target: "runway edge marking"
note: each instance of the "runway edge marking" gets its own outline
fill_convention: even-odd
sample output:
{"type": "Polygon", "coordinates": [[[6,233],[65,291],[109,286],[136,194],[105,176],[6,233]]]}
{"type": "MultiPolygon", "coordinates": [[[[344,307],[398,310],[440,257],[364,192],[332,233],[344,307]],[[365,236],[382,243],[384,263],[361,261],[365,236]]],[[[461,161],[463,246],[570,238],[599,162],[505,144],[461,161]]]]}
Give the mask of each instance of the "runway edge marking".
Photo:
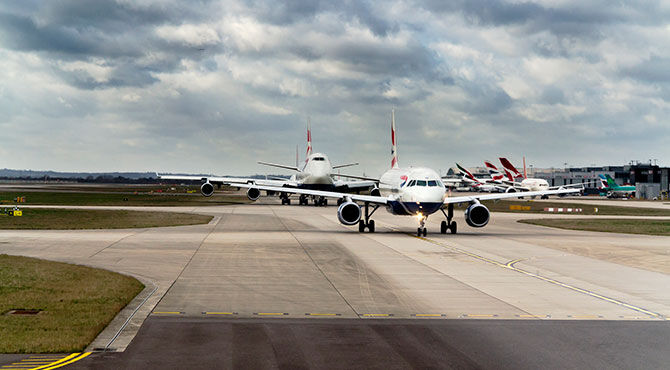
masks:
{"type": "Polygon", "coordinates": [[[430,243],[444,248],[448,248],[459,253],[464,254],[473,258],[499,267],[507,269],[556,285],[611,303],[657,318],[661,320],[668,320],[664,315],[612,298],[581,288],[546,277],[541,276],[516,267],[514,265],[523,259],[513,260],[505,264],[496,261],[473,253],[426,238],[407,233],[407,235],[430,243]]]}

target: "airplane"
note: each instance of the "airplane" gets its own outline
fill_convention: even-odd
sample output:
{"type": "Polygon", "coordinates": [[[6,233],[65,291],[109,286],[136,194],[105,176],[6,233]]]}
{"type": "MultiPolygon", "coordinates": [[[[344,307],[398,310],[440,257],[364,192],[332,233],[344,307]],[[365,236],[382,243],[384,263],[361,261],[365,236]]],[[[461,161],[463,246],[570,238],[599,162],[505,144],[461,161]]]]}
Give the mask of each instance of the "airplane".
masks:
{"type": "Polygon", "coordinates": [[[632,185],[618,185],[613,178],[609,175],[602,175],[601,173],[600,177],[602,181],[604,189],[607,190],[607,198],[613,198],[622,197],[626,198],[635,196],[636,186],[632,185]]]}
{"type": "MultiPolygon", "coordinates": [[[[278,193],[282,201],[282,205],[291,203],[290,197],[293,188],[347,192],[358,191],[372,189],[372,193],[375,193],[376,182],[367,180],[349,181],[335,180],[333,176],[340,176],[340,174],[334,174],[332,170],[356,165],[359,163],[351,163],[333,166],[327,155],[320,153],[312,153],[312,147],[311,124],[308,123],[307,134],[307,144],[306,159],[302,169],[298,167],[297,158],[295,166],[277,164],[265,162],[257,162],[261,164],[296,171],[289,179],[260,179],[208,176],[157,175],[160,179],[173,180],[202,181],[201,194],[207,197],[212,196],[214,192],[214,184],[220,187],[225,184],[242,183],[269,186],[282,189],[277,191],[267,191],[268,196],[278,193]]],[[[326,197],[312,196],[315,205],[328,206],[326,197]]],[[[299,205],[306,205],[310,202],[308,195],[301,194],[299,198],[299,205]]],[[[247,192],[248,199],[254,201],[260,197],[260,193],[247,192]]]]}
{"type": "MultiPolygon", "coordinates": [[[[385,172],[377,179],[355,176],[347,176],[354,178],[374,181],[378,181],[377,194],[365,195],[299,188],[291,189],[293,193],[338,199],[342,201],[337,210],[337,216],[340,223],[349,226],[358,225],[359,232],[364,232],[366,228],[372,234],[375,230],[375,222],[370,218],[382,205],[390,214],[412,216],[418,219],[417,236],[426,236],[427,232],[425,225],[428,216],[441,210],[447,221],[441,221],[441,233],[445,235],[448,229],[452,234],[457,234],[457,224],[453,219],[454,204],[469,203],[465,213],[465,221],[469,226],[477,228],[486,226],[490,219],[490,212],[480,201],[543,195],[576,193],[579,189],[565,189],[511,193],[458,196],[450,196],[440,176],[435,170],[424,167],[411,167],[403,169],[398,166],[397,140],[394,109],[391,114],[391,137],[392,151],[391,168],[385,172]],[[361,206],[357,202],[363,202],[361,206]]],[[[249,183],[231,183],[230,186],[248,188],[247,193],[256,196],[262,191],[286,191],[282,188],[249,183]]]]}
{"type": "MultiPolygon", "coordinates": [[[[508,178],[507,180],[502,180],[503,183],[509,186],[507,192],[521,191],[525,192],[530,191],[538,191],[559,189],[572,188],[576,188],[583,189],[584,184],[580,183],[576,184],[569,184],[549,187],[547,180],[539,178],[529,178],[526,176],[525,163],[525,157],[524,160],[524,173],[522,174],[515,168],[507,158],[501,157],[499,159],[508,178]],[[519,177],[523,178],[521,182],[514,181],[519,177]]],[[[546,195],[541,197],[541,199],[548,199],[548,195],[546,195]]]]}
{"type": "Polygon", "coordinates": [[[483,192],[504,192],[508,187],[500,186],[494,183],[496,179],[492,177],[491,179],[481,179],[477,178],[468,170],[457,163],[456,164],[457,168],[463,173],[463,181],[469,184],[472,189],[483,192]]]}

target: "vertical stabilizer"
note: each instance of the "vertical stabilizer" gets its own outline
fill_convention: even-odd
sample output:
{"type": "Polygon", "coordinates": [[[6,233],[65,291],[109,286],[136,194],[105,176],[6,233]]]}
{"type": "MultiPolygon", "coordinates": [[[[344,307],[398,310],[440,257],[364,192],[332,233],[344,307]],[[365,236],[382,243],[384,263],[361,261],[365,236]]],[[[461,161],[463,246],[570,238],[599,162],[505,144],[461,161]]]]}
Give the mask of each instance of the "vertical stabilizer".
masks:
{"type": "Polygon", "coordinates": [[[307,143],[306,158],[306,162],[307,162],[309,157],[312,153],[312,146],[311,127],[311,118],[308,118],[307,137],[307,143]]]}
{"type": "Polygon", "coordinates": [[[515,178],[518,177],[523,177],[523,173],[522,175],[506,158],[502,157],[499,158],[499,159],[504,169],[510,172],[515,178]]]}
{"type": "Polygon", "coordinates": [[[498,181],[503,180],[504,176],[497,168],[497,167],[488,160],[484,162],[486,167],[487,167],[489,174],[494,181],[498,181]]]}
{"type": "Polygon", "coordinates": [[[392,150],[391,154],[392,154],[391,168],[398,168],[397,147],[397,139],[395,123],[395,112],[393,108],[392,112],[391,127],[391,132],[392,150]]]}
{"type": "Polygon", "coordinates": [[[525,156],[523,156],[523,178],[526,179],[527,177],[526,165],[525,156]]]}

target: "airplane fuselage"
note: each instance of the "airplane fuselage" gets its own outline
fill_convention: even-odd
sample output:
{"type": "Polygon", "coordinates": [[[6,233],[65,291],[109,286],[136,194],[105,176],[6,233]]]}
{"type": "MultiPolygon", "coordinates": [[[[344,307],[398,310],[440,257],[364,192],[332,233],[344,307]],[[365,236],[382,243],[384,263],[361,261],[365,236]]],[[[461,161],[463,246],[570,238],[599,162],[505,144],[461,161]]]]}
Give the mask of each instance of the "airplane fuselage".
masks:
{"type": "Polygon", "coordinates": [[[393,168],[384,173],[380,178],[379,187],[381,195],[393,199],[387,203],[387,209],[390,213],[398,215],[421,215],[426,216],[436,212],[443,206],[444,199],[446,195],[446,189],[439,176],[433,169],[418,167],[413,168],[412,167],[405,169],[397,168],[393,168]]]}
{"type": "Polygon", "coordinates": [[[521,186],[525,188],[529,191],[544,191],[549,189],[549,185],[547,181],[543,179],[535,178],[526,178],[521,181],[521,186]]]}
{"type": "Polygon", "coordinates": [[[334,187],[334,184],[332,176],[332,165],[327,156],[320,153],[314,153],[309,156],[302,170],[296,174],[292,175],[291,180],[295,181],[301,184],[300,186],[317,189],[330,189],[334,187]]]}

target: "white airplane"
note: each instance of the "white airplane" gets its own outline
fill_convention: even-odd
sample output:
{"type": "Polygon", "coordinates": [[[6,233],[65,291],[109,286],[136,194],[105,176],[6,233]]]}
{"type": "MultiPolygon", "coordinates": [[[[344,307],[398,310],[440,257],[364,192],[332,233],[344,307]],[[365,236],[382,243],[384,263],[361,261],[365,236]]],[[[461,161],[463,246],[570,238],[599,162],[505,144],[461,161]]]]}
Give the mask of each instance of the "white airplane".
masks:
{"type": "MultiPolygon", "coordinates": [[[[525,157],[524,160],[524,174],[520,173],[511,163],[510,161],[503,157],[499,158],[507,176],[508,180],[502,180],[503,183],[509,186],[506,192],[524,191],[522,192],[533,191],[538,191],[559,189],[574,188],[579,189],[579,191],[583,190],[584,184],[581,183],[556,186],[549,186],[547,180],[539,178],[528,178],[526,174],[525,165],[525,157]],[[515,181],[515,179],[521,177],[523,181],[519,182],[515,181]]],[[[548,199],[548,195],[543,195],[541,199],[548,199]]]]}
{"type": "MultiPolygon", "coordinates": [[[[449,231],[454,235],[457,231],[457,225],[453,218],[453,206],[457,203],[470,203],[465,212],[466,223],[472,227],[483,227],[488,224],[491,212],[479,201],[522,197],[521,193],[513,193],[474,195],[450,197],[438,173],[430,168],[420,167],[400,168],[398,162],[394,112],[392,112],[391,123],[392,156],[391,167],[378,179],[373,179],[354,176],[350,177],[368,180],[379,180],[378,195],[363,195],[306,189],[291,189],[293,193],[332,198],[343,200],[337,211],[338,220],[345,225],[352,226],[358,224],[359,232],[364,232],[366,228],[371,232],[375,232],[375,222],[370,218],[380,206],[384,206],[390,214],[415,216],[419,222],[416,235],[427,235],[425,223],[428,216],[441,210],[447,220],[441,222],[441,234],[449,231]],[[362,206],[355,202],[363,202],[362,206]]],[[[260,194],[260,190],[269,191],[283,191],[284,189],[277,187],[243,183],[233,183],[229,185],[247,188],[252,195],[260,194]]],[[[526,196],[572,193],[579,191],[575,189],[563,189],[522,193],[526,196]]]]}
{"type": "Polygon", "coordinates": [[[463,180],[468,183],[471,189],[476,191],[485,192],[504,192],[506,189],[506,187],[499,185],[497,177],[493,177],[484,179],[476,178],[470,171],[456,163],[457,168],[463,173],[463,180]]]}
{"type": "MultiPolygon", "coordinates": [[[[307,146],[306,159],[302,169],[298,168],[298,163],[294,166],[285,165],[262,162],[257,163],[265,165],[292,170],[297,172],[288,179],[261,179],[207,176],[157,175],[160,179],[190,181],[202,181],[201,192],[206,197],[212,196],[214,192],[214,185],[220,186],[225,184],[242,183],[268,186],[281,189],[279,190],[267,190],[268,195],[279,194],[283,204],[291,204],[289,196],[294,193],[292,189],[297,188],[347,192],[367,190],[376,187],[376,182],[367,180],[360,181],[343,181],[334,179],[333,169],[358,165],[355,163],[333,166],[326,155],[321,153],[312,153],[311,128],[308,123],[307,136],[307,146]]],[[[327,206],[327,198],[318,196],[312,196],[315,205],[327,206]]],[[[260,197],[260,192],[248,191],[247,195],[249,199],[255,201],[260,197]]],[[[307,205],[309,201],[308,195],[300,194],[299,205],[307,205]]]]}

